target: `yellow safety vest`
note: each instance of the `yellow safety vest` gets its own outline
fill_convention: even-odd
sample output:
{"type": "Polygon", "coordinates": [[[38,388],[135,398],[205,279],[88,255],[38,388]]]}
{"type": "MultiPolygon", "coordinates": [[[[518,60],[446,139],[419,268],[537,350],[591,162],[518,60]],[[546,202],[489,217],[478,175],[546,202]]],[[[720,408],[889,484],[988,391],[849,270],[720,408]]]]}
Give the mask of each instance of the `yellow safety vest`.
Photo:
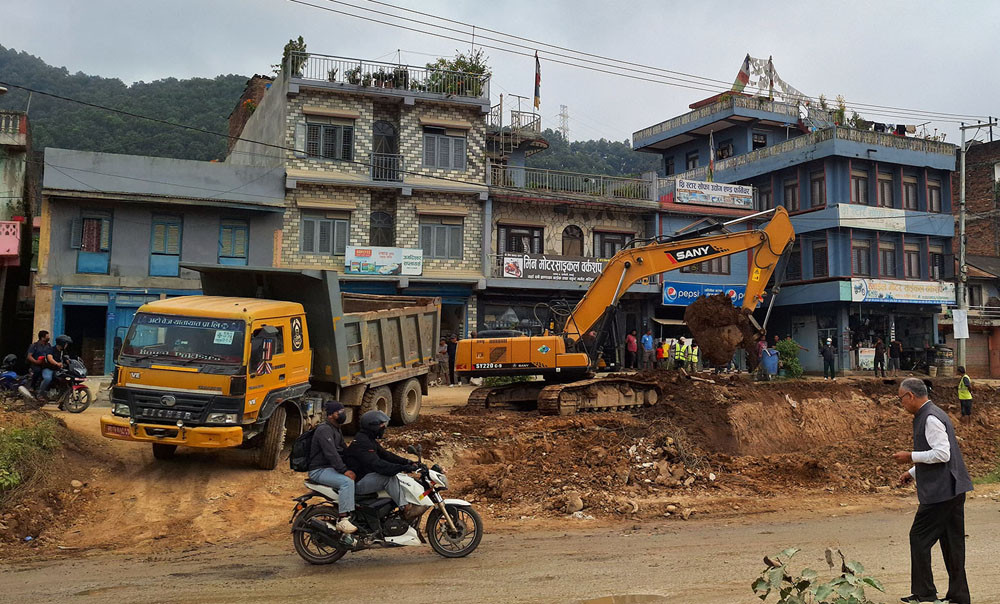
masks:
{"type": "MultiPolygon", "coordinates": [[[[972,395],[970,390],[965,384],[965,379],[969,377],[967,375],[963,375],[959,382],[958,387],[958,398],[961,400],[972,400],[972,395]]],[[[971,378],[969,378],[969,383],[971,386],[971,378]]]]}
{"type": "Polygon", "coordinates": [[[694,364],[697,364],[699,360],[698,348],[691,348],[689,352],[688,360],[694,364]]]}
{"type": "Polygon", "coordinates": [[[679,348],[676,359],[682,361],[688,361],[690,352],[689,345],[685,344],[684,346],[679,348]]]}

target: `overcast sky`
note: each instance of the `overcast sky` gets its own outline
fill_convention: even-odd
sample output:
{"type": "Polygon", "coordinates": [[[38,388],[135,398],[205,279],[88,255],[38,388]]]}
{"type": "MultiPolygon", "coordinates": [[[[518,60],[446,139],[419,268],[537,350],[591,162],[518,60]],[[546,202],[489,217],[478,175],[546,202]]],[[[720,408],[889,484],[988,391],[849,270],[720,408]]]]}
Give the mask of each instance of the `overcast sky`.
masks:
{"type": "MultiPolygon", "coordinates": [[[[999,115],[1000,83],[997,72],[1000,2],[863,2],[743,1],[627,2],[510,0],[385,0],[390,3],[572,49],[732,82],[745,54],[772,59],[781,78],[807,95],[845,96],[846,101],[948,113],[999,115]]],[[[450,56],[470,45],[364,21],[280,0],[5,0],[0,44],[39,56],[51,65],[131,82],[159,78],[269,73],[288,39],[302,34],[311,52],[394,62],[400,49],[402,62],[421,65],[432,58],[422,53],[450,56]]],[[[542,62],[541,112],[544,127],[557,127],[561,103],[568,106],[571,139],[607,138],[624,141],[632,132],[687,111],[687,105],[711,93],[620,77],[551,63],[544,47],[538,47],[542,62]]],[[[502,92],[531,97],[534,73],[533,59],[488,49],[494,99],[502,92]]],[[[926,118],[877,115],[870,111],[865,116],[883,122],[922,123],[926,118]]],[[[948,142],[958,142],[957,125],[941,121],[934,124],[948,132],[948,142]]],[[[328,8],[363,13],[325,0],[306,0],[328,8]]],[[[359,0],[345,1],[392,13],[399,11],[359,0]]]]}

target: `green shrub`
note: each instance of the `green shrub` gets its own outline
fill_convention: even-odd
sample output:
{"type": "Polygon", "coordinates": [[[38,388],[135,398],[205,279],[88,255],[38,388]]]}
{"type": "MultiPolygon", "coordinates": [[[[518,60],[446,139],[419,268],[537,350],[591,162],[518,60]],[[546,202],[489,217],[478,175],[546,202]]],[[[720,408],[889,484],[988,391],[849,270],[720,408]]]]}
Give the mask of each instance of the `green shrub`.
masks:
{"type": "Polygon", "coordinates": [[[530,381],[530,376],[516,375],[514,376],[488,376],[483,379],[483,386],[494,387],[530,381]]]}
{"type": "Polygon", "coordinates": [[[32,426],[17,428],[0,428],[0,494],[19,485],[31,476],[33,466],[43,452],[53,449],[59,444],[55,434],[56,421],[49,417],[32,426]]]}
{"type": "Polygon", "coordinates": [[[779,359],[781,366],[785,371],[786,376],[792,378],[797,378],[802,376],[803,370],[798,357],[799,347],[797,343],[792,340],[786,339],[778,342],[776,346],[779,354],[779,359]]]}
{"type": "Polygon", "coordinates": [[[764,603],[772,594],[777,596],[776,604],[871,604],[865,593],[866,586],[884,592],[884,587],[877,579],[864,575],[864,567],[857,561],[847,562],[838,550],[826,550],[827,563],[833,568],[833,552],[839,553],[841,564],[841,573],[825,583],[820,582],[818,572],[805,567],[797,576],[793,576],[791,570],[788,566],[793,556],[800,550],[796,548],[789,548],[776,555],[764,557],[765,568],[750,586],[754,593],[764,603]]]}

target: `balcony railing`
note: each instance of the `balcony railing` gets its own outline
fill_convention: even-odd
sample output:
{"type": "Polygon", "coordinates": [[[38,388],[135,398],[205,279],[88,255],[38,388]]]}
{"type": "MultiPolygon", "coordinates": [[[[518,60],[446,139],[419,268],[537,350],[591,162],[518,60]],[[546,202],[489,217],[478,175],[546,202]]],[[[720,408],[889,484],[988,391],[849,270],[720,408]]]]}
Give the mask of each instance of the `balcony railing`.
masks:
{"type": "Polygon", "coordinates": [[[19,258],[21,230],[21,223],[14,221],[0,221],[0,266],[4,266],[17,265],[19,258]]]}
{"type": "Polygon", "coordinates": [[[438,69],[307,53],[292,52],[285,68],[292,78],[307,80],[356,85],[361,87],[403,90],[485,100],[489,99],[490,75],[457,72],[438,69]]]}
{"type": "Polygon", "coordinates": [[[971,306],[968,308],[970,317],[975,317],[989,319],[1000,319],[1000,307],[996,306],[971,306]]]}
{"type": "Polygon", "coordinates": [[[489,185],[500,188],[526,189],[546,192],[632,200],[654,200],[655,181],[639,179],[567,172],[535,168],[511,166],[503,164],[491,164],[489,172],[489,185]]]}
{"type": "Polygon", "coordinates": [[[517,131],[526,131],[536,133],[541,133],[541,117],[536,113],[511,110],[511,128],[517,131]]]}
{"type": "Polygon", "coordinates": [[[790,121],[797,122],[799,117],[799,110],[797,106],[781,102],[736,94],[676,117],[659,123],[636,132],[633,135],[633,146],[641,140],[668,131],[728,109],[744,108],[781,114],[790,118],[790,121]]]}
{"type": "Polygon", "coordinates": [[[369,155],[370,173],[373,181],[386,181],[399,182],[403,181],[405,170],[404,159],[402,155],[396,154],[389,154],[373,153],[369,155]]]}
{"type": "Polygon", "coordinates": [[[27,114],[20,111],[10,111],[0,110],[0,145],[23,147],[27,144],[27,114]]]}

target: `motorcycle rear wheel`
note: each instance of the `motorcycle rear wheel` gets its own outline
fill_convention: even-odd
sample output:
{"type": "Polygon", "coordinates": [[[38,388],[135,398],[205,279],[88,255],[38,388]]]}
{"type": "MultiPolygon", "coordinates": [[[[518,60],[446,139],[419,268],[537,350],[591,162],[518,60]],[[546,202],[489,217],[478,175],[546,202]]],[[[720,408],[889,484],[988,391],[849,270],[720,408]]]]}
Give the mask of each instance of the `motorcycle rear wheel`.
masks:
{"type": "Polygon", "coordinates": [[[93,400],[92,393],[88,386],[80,389],[75,389],[70,392],[63,406],[64,409],[72,413],[81,413],[89,407],[93,400]]]}
{"type": "Polygon", "coordinates": [[[338,510],[335,506],[319,505],[307,510],[299,515],[293,527],[293,544],[296,551],[301,558],[310,564],[319,565],[335,563],[346,554],[347,550],[332,547],[315,539],[310,531],[304,530],[305,524],[311,518],[317,517],[334,525],[338,520],[338,510]]]}
{"type": "Polygon", "coordinates": [[[460,531],[458,535],[449,535],[449,528],[446,519],[437,507],[429,512],[426,527],[427,539],[433,550],[440,555],[447,558],[458,558],[467,556],[477,548],[483,536],[484,531],[482,521],[478,514],[472,507],[447,505],[446,508],[451,516],[453,522],[460,531]]]}

